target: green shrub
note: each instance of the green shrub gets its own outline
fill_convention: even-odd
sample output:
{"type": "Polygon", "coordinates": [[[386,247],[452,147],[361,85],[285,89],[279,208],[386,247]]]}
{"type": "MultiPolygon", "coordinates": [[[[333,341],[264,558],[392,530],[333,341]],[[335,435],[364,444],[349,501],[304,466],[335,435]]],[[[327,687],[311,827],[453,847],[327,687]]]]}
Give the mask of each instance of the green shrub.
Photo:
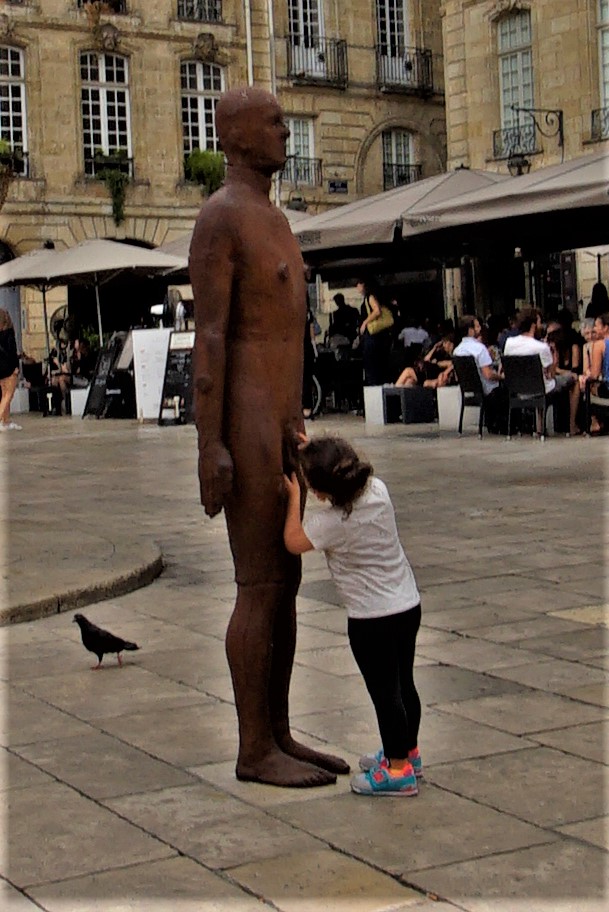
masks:
{"type": "Polygon", "coordinates": [[[223,153],[205,149],[194,149],[185,159],[185,175],[187,180],[199,183],[208,196],[220,188],[224,180],[225,174],[225,161],[223,153]]]}

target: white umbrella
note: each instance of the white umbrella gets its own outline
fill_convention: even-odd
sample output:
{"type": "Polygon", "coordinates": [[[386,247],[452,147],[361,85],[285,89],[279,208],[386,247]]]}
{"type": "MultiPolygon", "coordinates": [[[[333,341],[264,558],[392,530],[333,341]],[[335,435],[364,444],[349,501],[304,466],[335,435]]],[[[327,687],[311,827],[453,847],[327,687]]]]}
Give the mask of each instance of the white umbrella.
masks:
{"type": "Polygon", "coordinates": [[[294,225],[293,232],[298,238],[304,253],[331,249],[380,244],[390,244],[394,239],[396,229],[406,236],[408,219],[436,203],[451,201],[484,187],[491,187],[508,179],[506,175],[490,172],[460,168],[453,171],[436,175],[340,206],[294,225]]]}
{"type": "Polygon", "coordinates": [[[186,268],[186,258],[130,244],[93,238],[61,251],[49,249],[33,251],[0,266],[0,286],[7,285],[35,287],[42,292],[46,339],[48,354],[50,349],[46,300],[46,292],[50,288],[62,285],[77,284],[91,285],[95,287],[100,342],[103,346],[103,331],[98,287],[126,270],[145,276],[163,274],[186,268]]]}

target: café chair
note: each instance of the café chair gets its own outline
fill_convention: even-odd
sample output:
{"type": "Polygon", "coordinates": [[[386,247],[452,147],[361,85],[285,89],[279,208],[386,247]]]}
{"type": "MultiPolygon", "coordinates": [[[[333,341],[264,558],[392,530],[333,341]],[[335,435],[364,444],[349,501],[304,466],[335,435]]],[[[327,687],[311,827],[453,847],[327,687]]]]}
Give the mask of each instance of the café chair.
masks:
{"type": "Polygon", "coordinates": [[[604,415],[609,419],[609,385],[607,381],[587,379],[585,386],[585,433],[590,436],[592,417],[594,413],[604,415]],[[606,395],[602,397],[599,393],[607,389],[606,395]]]}
{"type": "Polygon", "coordinates": [[[453,357],[453,365],[461,393],[461,405],[458,429],[458,433],[462,435],[464,411],[466,407],[480,407],[478,436],[482,439],[485,411],[485,401],[484,390],[475,358],[471,355],[453,357]]]}
{"type": "Polygon", "coordinates": [[[507,440],[511,439],[512,411],[516,409],[521,411],[532,410],[536,419],[538,411],[541,415],[541,426],[540,439],[544,442],[546,435],[547,398],[542,365],[538,354],[532,355],[502,355],[502,367],[505,379],[505,383],[508,393],[508,421],[507,440]]]}

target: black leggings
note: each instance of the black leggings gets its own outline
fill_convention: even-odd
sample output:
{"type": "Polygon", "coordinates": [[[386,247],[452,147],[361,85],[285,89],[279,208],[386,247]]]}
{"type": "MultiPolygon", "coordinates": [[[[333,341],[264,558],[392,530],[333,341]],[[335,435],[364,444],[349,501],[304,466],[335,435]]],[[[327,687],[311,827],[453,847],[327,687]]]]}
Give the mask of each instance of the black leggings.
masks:
{"type": "Polygon", "coordinates": [[[348,620],[348,633],[352,651],[375,707],[384,754],[388,758],[401,759],[407,757],[408,752],[417,746],[421,712],[421,705],[414,681],[413,672],[416,639],[421,619],[421,607],[420,605],[401,613],[380,618],[348,620]]]}

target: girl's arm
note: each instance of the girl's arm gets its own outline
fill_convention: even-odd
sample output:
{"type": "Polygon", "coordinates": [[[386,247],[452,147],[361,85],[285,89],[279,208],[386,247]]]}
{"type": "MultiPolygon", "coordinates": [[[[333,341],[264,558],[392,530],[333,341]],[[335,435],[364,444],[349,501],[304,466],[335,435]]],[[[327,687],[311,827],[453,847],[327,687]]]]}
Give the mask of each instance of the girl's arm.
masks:
{"type": "Polygon", "coordinates": [[[284,544],[290,554],[299,555],[314,549],[314,547],[305,534],[302,526],[300,505],[301,501],[301,489],[295,473],[292,473],[291,477],[283,476],[288,497],[288,503],[284,527],[284,544]]]}

